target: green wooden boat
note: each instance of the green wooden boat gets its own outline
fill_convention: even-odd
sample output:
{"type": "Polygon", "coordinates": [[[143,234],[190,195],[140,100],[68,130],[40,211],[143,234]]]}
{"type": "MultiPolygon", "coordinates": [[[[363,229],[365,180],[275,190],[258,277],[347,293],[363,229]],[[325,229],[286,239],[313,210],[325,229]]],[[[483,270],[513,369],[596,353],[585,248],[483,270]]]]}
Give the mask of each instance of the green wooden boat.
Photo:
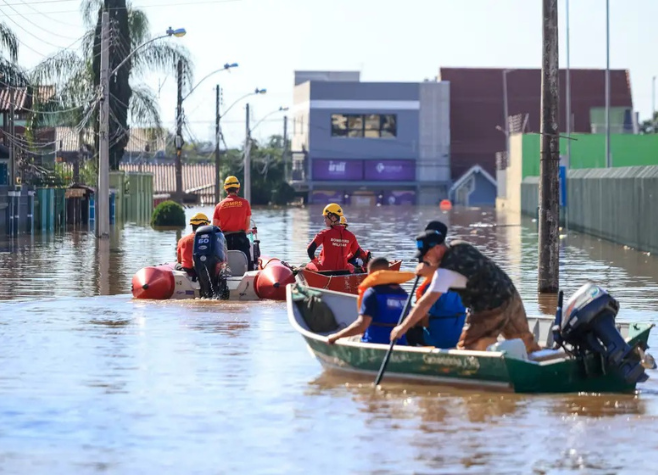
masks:
{"type": "MultiPolygon", "coordinates": [[[[572,393],[576,392],[609,393],[634,392],[636,383],[626,381],[621,373],[608,365],[599,354],[588,354],[580,359],[560,349],[553,349],[553,335],[551,330],[555,319],[548,317],[529,317],[529,326],[544,350],[527,355],[524,347],[519,351],[520,340],[500,340],[496,351],[472,351],[395,345],[383,380],[402,379],[459,387],[472,387],[519,393],[572,393]]],[[[291,283],[287,288],[287,308],[290,324],[304,339],[311,353],[326,370],[368,374],[375,378],[389,345],[360,342],[360,336],[342,339],[333,345],[328,345],[326,336],[347,326],[357,318],[356,296],[327,290],[306,287],[291,283]]],[[[616,322],[616,328],[628,345],[640,347],[634,350],[642,360],[643,367],[654,367],[651,356],[644,353],[653,323],[622,323],[616,322]]]]}

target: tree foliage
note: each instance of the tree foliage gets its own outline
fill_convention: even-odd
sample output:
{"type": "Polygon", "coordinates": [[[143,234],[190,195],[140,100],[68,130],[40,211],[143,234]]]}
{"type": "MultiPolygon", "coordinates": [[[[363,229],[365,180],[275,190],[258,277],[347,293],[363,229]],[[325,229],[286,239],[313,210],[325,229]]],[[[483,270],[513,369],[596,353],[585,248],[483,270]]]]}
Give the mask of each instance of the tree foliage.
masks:
{"type": "MultiPolygon", "coordinates": [[[[171,39],[164,39],[143,44],[152,39],[148,19],[144,11],[134,8],[128,0],[81,0],[81,11],[85,25],[89,28],[82,41],[79,51],[63,50],[44,60],[34,69],[31,80],[35,84],[54,84],[58,91],[56,97],[47,104],[38,105],[38,109],[61,113],[49,116],[60,125],[78,126],[86,117],[92,121],[96,133],[95,150],[98,150],[98,107],[91,116],[88,109],[97,103],[100,78],[101,22],[103,9],[109,11],[111,32],[109,54],[110,71],[116,68],[127,56],[132,55],[110,79],[110,169],[117,169],[128,141],[130,125],[148,126],[158,130],[162,129],[159,109],[155,92],[137,80],[155,72],[175,75],[178,61],[182,61],[186,84],[191,84],[193,66],[189,52],[171,39]]],[[[36,114],[30,125],[37,128],[43,114],[36,114]]]]}

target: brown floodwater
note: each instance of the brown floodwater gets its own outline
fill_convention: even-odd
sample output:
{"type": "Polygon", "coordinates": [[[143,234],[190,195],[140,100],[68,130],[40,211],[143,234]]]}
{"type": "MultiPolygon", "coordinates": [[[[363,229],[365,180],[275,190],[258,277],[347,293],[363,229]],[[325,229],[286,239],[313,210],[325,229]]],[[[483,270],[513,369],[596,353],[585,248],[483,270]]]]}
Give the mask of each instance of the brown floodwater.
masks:
{"type": "MultiPolygon", "coordinates": [[[[110,241],[100,243],[86,230],[0,241],[0,474],[154,473],[264,473],[271,474],[314,473],[466,473],[471,474],[656,473],[658,434],[654,429],[658,412],[658,372],[654,371],[636,395],[515,395],[385,383],[382,390],[374,390],[369,379],[325,373],[287,322],[284,302],[135,302],[130,296],[130,278],[141,267],[172,261],[179,232],[156,231],[145,225],[130,224],[114,227],[110,241]]],[[[455,209],[449,213],[422,207],[349,208],[350,229],[373,254],[404,259],[403,267],[413,268],[414,237],[430,219],[444,219],[453,234],[481,246],[508,271],[516,283],[530,314],[553,314],[556,297],[537,297],[537,224],[530,219],[486,209],[455,209]]],[[[621,303],[619,320],[658,321],[658,260],[653,256],[563,229],[560,281],[567,297],[589,279],[608,289],[621,303]]],[[[306,260],[305,245],[322,226],[321,207],[254,210],[264,253],[297,264],[306,260]]],[[[210,212],[210,208],[185,210],[188,216],[199,210],[210,212]]],[[[655,331],[649,345],[658,344],[655,331]]]]}

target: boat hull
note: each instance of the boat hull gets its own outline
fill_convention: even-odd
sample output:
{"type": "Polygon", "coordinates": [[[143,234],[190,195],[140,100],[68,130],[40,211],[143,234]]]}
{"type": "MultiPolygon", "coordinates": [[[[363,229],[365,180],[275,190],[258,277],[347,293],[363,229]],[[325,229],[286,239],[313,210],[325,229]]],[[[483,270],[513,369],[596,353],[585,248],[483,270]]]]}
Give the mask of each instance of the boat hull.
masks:
{"type": "MultiPolygon", "coordinates": [[[[398,379],[458,387],[473,387],[489,390],[522,393],[575,393],[579,392],[626,393],[635,391],[637,385],[627,383],[622,376],[602,362],[598,355],[589,354],[583,362],[557,350],[549,350],[529,355],[527,359],[516,358],[504,351],[475,351],[404,346],[396,345],[390,357],[384,380],[398,379]]],[[[342,339],[332,346],[327,343],[326,334],[312,333],[307,327],[292,297],[292,290],[296,285],[289,285],[287,289],[287,304],[290,323],[302,336],[311,353],[325,369],[349,373],[367,374],[372,376],[373,382],[390,345],[364,343],[357,337],[342,339]]],[[[356,318],[356,297],[322,290],[322,299],[332,310],[340,326],[344,327],[356,318]]],[[[632,323],[617,324],[623,337],[632,346],[638,342],[645,348],[653,324],[632,323]]],[[[544,317],[529,317],[529,324],[538,341],[548,345],[553,319],[544,317]]]]}
{"type": "MultiPolygon", "coordinates": [[[[303,269],[298,271],[296,277],[296,281],[302,285],[315,288],[323,289],[357,295],[358,293],[358,287],[369,274],[365,273],[342,275],[328,275],[303,269]]],[[[390,270],[400,270],[402,261],[398,260],[391,263],[389,267],[390,270]]]]}
{"type": "MultiPolygon", "coordinates": [[[[230,293],[229,300],[238,301],[251,301],[264,299],[285,301],[285,285],[294,282],[294,277],[291,269],[283,264],[280,260],[263,258],[260,262],[259,269],[254,271],[248,271],[241,275],[228,277],[227,282],[230,293]]],[[[169,263],[161,265],[143,268],[135,274],[132,280],[132,293],[134,299],[165,300],[170,299],[175,300],[200,298],[200,290],[198,282],[193,281],[185,271],[175,269],[176,263],[169,263]]]]}

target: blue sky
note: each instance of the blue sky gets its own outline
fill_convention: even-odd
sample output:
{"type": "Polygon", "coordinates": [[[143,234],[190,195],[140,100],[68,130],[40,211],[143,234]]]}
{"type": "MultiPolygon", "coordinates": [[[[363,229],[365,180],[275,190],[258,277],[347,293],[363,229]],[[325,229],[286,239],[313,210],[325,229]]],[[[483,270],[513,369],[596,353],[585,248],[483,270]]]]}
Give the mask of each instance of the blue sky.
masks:
{"type": "MultiPolygon", "coordinates": [[[[364,81],[418,81],[435,77],[440,67],[541,67],[541,0],[187,0],[134,0],[133,4],[148,13],[154,35],[169,27],[186,27],[188,34],[184,38],[163,40],[182,42],[193,54],[197,80],[228,62],[238,62],[241,66],[230,73],[222,72],[205,81],[186,101],[185,108],[195,136],[200,139],[211,139],[214,128],[214,85],[219,82],[224,88],[225,106],[256,87],[267,88],[269,94],[250,98],[254,122],[281,106],[291,106],[293,73],[297,69],[360,70],[364,81]]],[[[658,12],[658,0],[610,0],[610,67],[630,70],[634,105],[642,120],[651,115],[652,77],[658,73],[653,33],[658,12]]],[[[0,0],[4,22],[17,33],[21,42],[20,62],[29,68],[61,46],[66,47],[82,34],[83,28],[78,10],[79,0],[0,0]]],[[[605,68],[605,0],[570,0],[571,66],[575,68],[605,68]]],[[[176,91],[174,78],[154,75],[146,81],[156,88],[164,80],[161,92],[161,114],[168,127],[174,124],[176,91]]],[[[233,108],[224,119],[223,130],[230,146],[239,144],[244,139],[244,108],[242,104],[233,108]]],[[[282,115],[272,114],[253,134],[258,139],[282,131],[282,115]]],[[[560,30],[560,65],[566,65],[565,0],[559,0],[560,30]]]]}

